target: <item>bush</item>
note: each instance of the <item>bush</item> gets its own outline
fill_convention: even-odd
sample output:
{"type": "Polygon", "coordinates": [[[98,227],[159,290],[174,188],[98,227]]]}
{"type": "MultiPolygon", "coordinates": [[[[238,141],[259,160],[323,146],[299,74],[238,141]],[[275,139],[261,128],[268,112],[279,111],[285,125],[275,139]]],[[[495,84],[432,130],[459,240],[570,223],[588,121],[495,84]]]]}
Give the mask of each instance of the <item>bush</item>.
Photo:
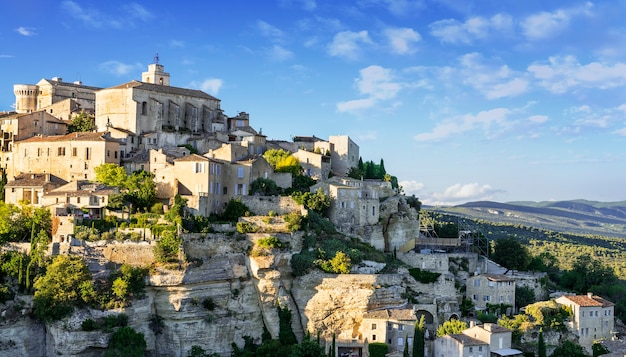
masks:
{"type": "Polygon", "coordinates": [[[214,301],[211,297],[207,297],[203,299],[202,304],[204,308],[210,311],[211,311],[215,310],[216,306],[215,302],[214,301]]]}
{"type": "Polygon", "coordinates": [[[349,274],[352,266],[350,258],[344,253],[338,250],[335,255],[332,259],[328,260],[324,260],[320,259],[315,262],[324,272],[330,273],[341,274],[349,274]]]}
{"type": "Polygon", "coordinates": [[[259,227],[250,222],[237,222],[236,227],[237,232],[242,233],[254,233],[258,231],[259,227]]]}
{"type": "Polygon", "coordinates": [[[291,259],[291,263],[293,274],[296,276],[301,276],[309,272],[315,265],[315,261],[317,257],[315,252],[304,251],[298,254],[294,254],[291,259]]]}
{"type": "Polygon", "coordinates": [[[182,238],[178,237],[176,233],[171,231],[165,231],[160,239],[156,243],[154,250],[155,259],[159,262],[163,263],[170,262],[174,262],[178,260],[178,255],[180,247],[182,243],[182,238]]]}
{"type": "Polygon", "coordinates": [[[163,214],[163,209],[164,205],[161,203],[155,203],[155,204],[151,206],[150,211],[151,213],[158,214],[163,214]]]}
{"type": "Polygon", "coordinates": [[[105,357],[109,357],[126,356],[131,357],[138,356],[136,357],[144,356],[146,348],[146,344],[143,333],[139,333],[130,327],[122,327],[114,332],[109,341],[107,352],[105,353],[105,357]]]}
{"type": "Polygon", "coordinates": [[[299,230],[300,230],[302,221],[302,215],[297,212],[290,212],[290,213],[284,216],[283,217],[283,218],[286,223],[286,227],[289,232],[293,232],[299,230]]]}
{"type": "Polygon", "coordinates": [[[82,331],[93,331],[98,329],[99,327],[98,323],[96,322],[92,319],[88,318],[81,323],[81,327],[82,331]]]}
{"type": "Polygon", "coordinates": [[[411,268],[410,267],[409,272],[412,277],[419,282],[426,284],[433,283],[438,279],[441,274],[427,271],[419,269],[420,268],[411,268]]]}
{"type": "Polygon", "coordinates": [[[239,217],[246,216],[249,212],[249,208],[239,200],[231,199],[228,204],[223,213],[222,218],[227,221],[233,222],[237,222],[239,217]]]}
{"type": "Polygon", "coordinates": [[[283,246],[282,242],[275,237],[274,236],[270,236],[268,237],[259,239],[257,242],[257,245],[262,248],[270,249],[277,248],[282,248],[283,246]]]}
{"type": "Polygon", "coordinates": [[[389,348],[387,344],[383,343],[375,342],[371,343],[370,342],[368,348],[369,356],[372,357],[385,357],[388,352],[389,352],[389,348]]]}

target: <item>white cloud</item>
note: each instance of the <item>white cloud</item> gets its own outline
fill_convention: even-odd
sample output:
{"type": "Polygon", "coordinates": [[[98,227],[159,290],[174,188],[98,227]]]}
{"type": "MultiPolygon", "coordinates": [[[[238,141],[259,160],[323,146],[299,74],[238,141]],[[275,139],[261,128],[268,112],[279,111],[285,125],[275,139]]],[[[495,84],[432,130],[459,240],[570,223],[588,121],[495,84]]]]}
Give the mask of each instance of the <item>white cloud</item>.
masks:
{"type": "Polygon", "coordinates": [[[549,117],[545,115],[533,115],[528,118],[529,121],[533,123],[543,123],[549,120],[549,117]]]}
{"type": "Polygon", "coordinates": [[[469,131],[473,130],[479,127],[489,133],[490,127],[507,127],[507,117],[513,112],[509,109],[505,108],[495,108],[495,109],[480,112],[476,115],[470,114],[449,118],[436,125],[431,132],[418,134],[414,136],[414,140],[421,142],[436,141],[440,141],[452,136],[457,136],[469,131]]]}
{"type": "Polygon", "coordinates": [[[360,143],[361,142],[376,140],[377,136],[377,133],[374,131],[369,131],[369,132],[358,134],[356,136],[360,143]]]}
{"type": "Polygon", "coordinates": [[[217,95],[223,84],[223,82],[221,79],[211,78],[210,79],[206,79],[203,81],[199,83],[195,82],[195,81],[190,84],[190,87],[194,88],[198,88],[203,91],[209,93],[213,95],[217,95]]]}
{"type": "Polygon", "coordinates": [[[276,27],[264,21],[260,20],[258,20],[256,24],[256,26],[262,36],[267,37],[275,41],[281,41],[284,36],[284,35],[283,31],[282,31],[276,27]]]}
{"type": "Polygon", "coordinates": [[[455,19],[446,19],[434,22],[429,25],[432,35],[445,43],[460,44],[471,44],[474,40],[481,39],[485,39],[492,34],[500,34],[510,32],[513,27],[513,21],[510,15],[501,13],[495,15],[490,18],[480,17],[479,16],[470,18],[464,22],[460,22],[455,19]]]}
{"type": "Polygon", "coordinates": [[[552,12],[542,12],[528,16],[521,23],[522,30],[525,36],[532,40],[542,39],[552,37],[556,35],[568,27],[571,19],[576,16],[584,15],[589,16],[593,7],[592,2],[587,2],[582,6],[565,9],[559,9],[552,12]]]}
{"type": "Polygon", "coordinates": [[[495,189],[488,184],[482,185],[475,183],[462,184],[458,183],[447,188],[442,192],[434,193],[429,197],[424,199],[423,203],[431,205],[431,204],[444,205],[454,205],[472,201],[493,200],[496,195],[504,192],[503,190],[495,189]]]}
{"type": "Polygon", "coordinates": [[[570,89],[578,87],[602,89],[606,89],[626,85],[626,63],[619,62],[612,64],[608,64],[597,62],[592,62],[584,65],[579,63],[575,57],[571,56],[564,57],[550,57],[548,63],[540,64],[533,64],[528,67],[528,71],[538,80],[540,85],[550,91],[557,94],[565,93],[570,89]]]}
{"type": "Polygon", "coordinates": [[[402,187],[405,194],[405,195],[410,196],[412,195],[419,196],[420,191],[425,187],[424,183],[418,182],[414,180],[404,180],[406,181],[401,181],[397,183],[402,187]]]}
{"type": "Polygon", "coordinates": [[[621,104],[623,105],[618,106],[616,109],[624,112],[625,114],[626,112],[626,104],[621,104]]]}
{"type": "Polygon", "coordinates": [[[425,7],[423,0],[368,0],[366,1],[362,1],[362,4],[373,4],[380,5],[386,8],[391,14],[401,17],[406,16],[409,14],[413,14],[418,11],[425,7]]]}
{"type": "Polygon", "coordinates": [[[141,64],[127,64],[117,61],[112,60],[100,64],[99,66],[101,70],[119,76],[125,75],[129,73],[133,72],[143,67],[141,64]]]}
{"type": "Polygon", "coordinates": [[[459,61],[461,65],[460,69],[456,69],[457,74],[449,78],[456,82],[461,78],[463,83],[476,89],[484,95],[488,99],[494,99],[517,96],[526,92],[528,88],[528,81],[523,74],[513,71],[506,65],[492,65],[486,64],[484,58],[479,53],[470,53],[460,57],[459,61]]]}
{"type": "Polygon", "coordinates": [[[366,44],[372,44],[367,31],[354,32],[350,31],[342,31],[335,35],[332,42],[328,46],[328,55],[339,57],[350,60],[358,59],[361,49],[361,45],[366,44]]]}
{"type": "Polygon", "coordinates": [[[0,58],[12,58],[15,56],[10,55],[0,54],[0,58]]]}
{"type": "Polygon", "coordinates": [[[416,49],[413,45],[421,40],[421,37],[419,33],[410,28],[388,28],[384,30],[384,34],[387,38],[390,44],[393,53],[400,54],[410,54],[416,52],[416,49]]]}
{"type": "Polygon", "coordinates": [[[292,52],[279,45],[275,45],[270,48],[266,49],[266,53],[269,58],[273,61],[282,62],[290,59],[294,57],[293,52],[292,52]]]}
{"type": "Polygon", "coordinates": [[[35,28],[27,27],[18,27],[15,31],[24,36],[32,36],[36,35],[35,28]]]}
{"type": "Polygon", "coordinates": [[[355,80],[355,85],[359,93],[366,96],[368,98],[347,101],[338,103],[336,108],[340,112],[357,112],[361,110],[370,108],[376,105],[381,101],[391,100],[395,98],[400,90],[406,85],[401,82],[395,81],[395,77],[392,71],[379,66],[373,65],[360,70],[360,77],[355,80]]]}
{"type": "Polygon", "coordinates": [[[75,1],[67,0],[61,3],[61,9],[71,17],[78,20],[88,27],[99,28],[113,28],[118,29],[131,28],[135,26],[137,22],[146,22],[154,18],[154,15],[142,5],[133,2],[126,4],[120,8],[121,13],[113,14],[106,14],[94,8],[84,8],[75,1]]]}
{"type": "Polygon", "coordinates": [[[615,131],[612,133],[622,136],[626,136],[626,127],[623,128],[615,131]]]}

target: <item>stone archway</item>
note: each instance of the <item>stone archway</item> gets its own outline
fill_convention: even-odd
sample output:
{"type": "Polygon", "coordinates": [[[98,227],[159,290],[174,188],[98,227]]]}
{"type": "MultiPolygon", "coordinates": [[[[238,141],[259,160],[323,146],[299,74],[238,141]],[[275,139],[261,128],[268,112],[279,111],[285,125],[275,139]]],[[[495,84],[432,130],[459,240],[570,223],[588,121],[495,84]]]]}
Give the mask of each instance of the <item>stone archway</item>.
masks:
{"type": "Polygon", "coordinates": [[[428,311],[424,310],[417,310],[415,313],[416,317],[418,321],[420,320],[421,316],[425,316],[424,317],[425,324],[431,324],[434,322],[434,318],[432,314],[428,311]]]}

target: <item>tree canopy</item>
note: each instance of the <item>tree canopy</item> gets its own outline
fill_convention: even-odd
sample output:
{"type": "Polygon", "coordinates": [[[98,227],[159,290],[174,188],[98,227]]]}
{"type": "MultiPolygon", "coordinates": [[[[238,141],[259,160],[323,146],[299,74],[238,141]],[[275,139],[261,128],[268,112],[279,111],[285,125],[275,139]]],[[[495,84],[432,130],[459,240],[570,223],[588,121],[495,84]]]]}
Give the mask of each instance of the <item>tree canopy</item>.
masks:
{"type": "Polygon", "coordinates": [[[97,129],[95,124],[94,117],[82,110],[80,114],[73,118],[68,128],[68,133],[79,132],[92,132],[97,129]]]}
{"type": "Polygon", "coordinates": [[[276,172],[290,172],[293,176],[298,175],[301,171],[301,167],[298,159],[293,156],[290,152],[282,149],[272,149],[266,151],[263,156],[269,164],[273,167],[276,172]]]}
{"type": "Polygon", "coordinates": [[[507,237],[496,240],[494,244],[493,251],[490,258],[497,263],[510,270],[525,270],[531,259],[526,247],[521,244],[520,241],[513,237],[507,237]]]}
{"type": "Polygon", "coordinates": [[[460,333],[466,329],[467,329],[467,323],[457,319],[452,319],[445,322],[437,328],[436,336],[439,337],[446,335],[460,333]]]}

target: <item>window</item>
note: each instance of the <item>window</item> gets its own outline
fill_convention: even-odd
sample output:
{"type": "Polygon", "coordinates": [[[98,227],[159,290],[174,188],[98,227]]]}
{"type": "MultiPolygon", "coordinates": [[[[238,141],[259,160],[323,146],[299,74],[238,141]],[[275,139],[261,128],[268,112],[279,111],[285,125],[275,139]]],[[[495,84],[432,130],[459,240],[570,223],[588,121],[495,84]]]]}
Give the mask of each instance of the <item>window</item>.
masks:
{"type": "Polygon", "coordinates": [[[223,194],[226,195],[227,195],[227,187],[224,187],[223,190],[223,194]]]}
{"type": "Polygon", "coordinates": [[[80,203],[80,197],[77,197],[77,201],[75,202],[80,203]]]}
{"type": "Polygon", "coordinates": [[[474,286],[479,287],[480,287],[480,280],[476,279],[474,279],[474,286]]]}
{"type": "Polygon", "coordinates": [[[118,157],[118,152],[116,151],[114,151],[114,158],[117,159],[118,157]]]}
{"type": "Polygon", "coordinates": [[[73,157],[77,156],[77,148],[75,147],[73,148],[72,149],[72,155],[73,157]]]}
{"type": "Polygon", "coordinates": [[[65,156],[65,147],[58,147],[57,150],[57,156],[65,156]]]}
{"type": "Polygon", "coordinates": [[[402,337],[401,337],[397,338],[398,347],[399,346],[403,346],[404,344],[404,338],[402,337]]]}
{"type": "Polygon", "coordinates": [[[244,169],[243,167],[239,167],[238,170],[238,178],[243,178],[244,176],[244,169]]]}
{"type": "Polygon", "coordinates": [[[478,299],[478,295],[473,295],[473,300],[477,301],[478,299]]]}
{"type": "Polygon", "coordinates": [[[484,295],[483,297],[483,301],[491,301],[490,296],[488,295],[484,295]]]}
{"type": "Polygon", "coordinates": [[[372,341],[376,341],[376,335],[372,335],[372,341]]]}
{"type": "Polygon", "coordinates": [[[145,102],[142,102],[141,107],[141,113],[142,115],[146,115],[147,113],[147,102],[143,101],[145,102]]]}
{"type": "Polygon", "coordinates": [[[109,157],[110,157],[110,150],[107,150],[107,152],[106,156],[109,157]]]}
{"type": "Polygon", "coordinates": [[[90,159],[91,155],[91,148],[85,148],[85,159],[88,160],[90,159]]]}
{"type": "Polygon", "coordinates": [[[372,330],[376,330],[377,328],[377,324],[373,323],[372,325],[371,323],[371,328],[372,330]]]}
{"type": "Polygon", "coordinates": [[[199,162],[195,164],[195,173],[204,173],[204,163],[201,163],[199,162]]]}
{"type": "Polygon", "coordinates": [[[403,331],[403,327],[405,327],[401,324],[399,325],[398,326],[398,331],[403,331]]]}

